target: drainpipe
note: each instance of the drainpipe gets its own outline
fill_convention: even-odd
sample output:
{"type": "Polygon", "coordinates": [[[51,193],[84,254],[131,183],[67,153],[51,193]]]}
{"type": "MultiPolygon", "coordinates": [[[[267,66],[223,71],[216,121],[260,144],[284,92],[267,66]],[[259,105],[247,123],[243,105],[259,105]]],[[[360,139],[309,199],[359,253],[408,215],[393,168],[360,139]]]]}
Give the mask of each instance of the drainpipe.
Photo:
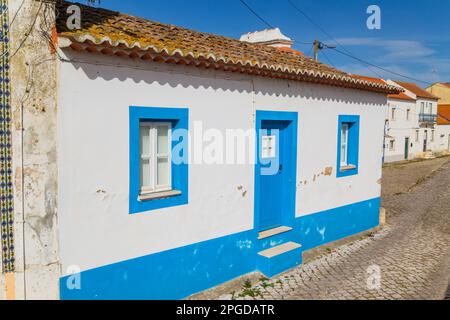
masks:
{"type": "Polygon", "coordinates": [[[385,120],[385,124],[383,140],[383,150],[382,161],[383,165],[385,162],[385,158],[386,144],[386,135],[388,131],[388,125],[389,121],[387,120],[385,120]]]}
{"type": "Polygon", "coordinates": [[[23,277],[23,298],[25,301],[27,297],[26,286],[26,242],[25,238],[26,234],[25,229],[25,204],[24,179],[24,142],[23,144],[24,138],[24,106],[22,101],[21,103],[21,161],[21,207],[22,205],[21,212],[21,219],[19,222],[21,226],[22,240],[22,255],[23,277]]]}

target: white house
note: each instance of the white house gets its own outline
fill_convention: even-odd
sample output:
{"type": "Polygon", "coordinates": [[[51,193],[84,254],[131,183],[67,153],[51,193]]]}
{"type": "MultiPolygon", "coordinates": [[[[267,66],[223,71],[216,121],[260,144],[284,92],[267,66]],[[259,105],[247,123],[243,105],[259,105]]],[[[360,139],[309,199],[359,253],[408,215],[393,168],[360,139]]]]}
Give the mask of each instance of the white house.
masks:
{"type": "Polygon", "coordinates": [[[440,135],[437,124],[437,112],[438,108],[437,104],[438,98],[415,84],[397,81],[361,76],[357,77],[380,84],[386,84],[396,86],[404,92],[388,95],[385,123],[384,162],[387,163],[414,159],[441,153],[447,148],[441,141],[440,135]]]}
{"type": "Polygon", "coordinates": [[[410,103],[402,103],[396,99],[389,97],[389,120],[394,129],[411,127],[410,137],[400,135],[400,145],[396,145],[397,141],[395,143],[394,152],[396,156],[392,157],[393,160],[402,160],[399,155],[408,153],[410,158],[422,157],[428,152],[435,153],[441,151],[437,137],[437,110],[438,98],[413,83],[388,80],[387,83],[398,86],[405,90],[402,94],[415,100],[415,107],[410,103]],[[410,111],[406,111],[409,107],[410,111]],[[399,119],[402,119],[398,124],[399,119]]]}
{"type": "Polygon", "coordinates": [[[313,248],[379,226],[382,154],[387,95],[401,92],[396,86],[364,80],[319,63],[289,50],[189,30],[110,11],[80,5],[83,18],[81,29],[68,30],[67,2],[60,6],[55,39],[57,74],[56,87],[58,95],[56,123],[48,123],[47,130],[57,129],[57,219],[58,257],[62,272],[59,282],[60,299],[105,299],[126,298],[149,299],[182,298],[258,270],[269,277],[302,263],[302,253],[313,248]]]}
{"type": "Polygon", "coordinates": [[[444,153],[450,153],[450,83],[436,83],[425,89],[429,92],[439,98],[438,105],[438,116],[437,131],[439,139],[438,148],[444,153]]]}
{"type": "Polygon", "coordinates": [[[387,162],[391,162],[414,159],[419,152],[420,152],[419,129],[418,117],[416,111],[416,99],[404,93],[400,93],[398,94],[393,94],[388,96],[388,107],[386,113],[386,129],[384,161],[387,162]]]}

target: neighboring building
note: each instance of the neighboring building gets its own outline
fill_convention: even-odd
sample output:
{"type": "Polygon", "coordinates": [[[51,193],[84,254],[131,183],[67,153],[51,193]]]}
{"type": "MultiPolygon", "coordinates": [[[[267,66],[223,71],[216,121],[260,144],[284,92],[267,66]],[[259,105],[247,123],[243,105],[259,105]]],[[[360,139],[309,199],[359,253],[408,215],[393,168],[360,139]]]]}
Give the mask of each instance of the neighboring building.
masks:
{"type": "MultiPolygon", "coordinates": [[[[412,125],[411,127],[412,131],[409,141],[412,154],[416,157],[423,157],[430,153],[438,151],[437,134],[437,110],[438,98],[413,83],[388,80],[387,83],[401,87],[404,91],[405,95],[415,99],[416,105],[415,109],[411,111],[412,125]]],[[[406,144],[406,137],[404,141],[400,141],[401,145],[400,150],[405,152],[406,144]]],[[[392,101],[390,106],[391,110],[397,105],[401,105],[397,102],[392,101]]],[[[407,114],[403,114],[403,118],[407,119],[407,114]]]]}
{"type": "MultiPolygon", "coordinates": [[[[418,158],[431,157],[435,154],[448,153],[447,131],[450,127],[446,125],[441,127],[437,120],[443,121],[443,117],[438,117],[438,101],[440,97],[432,94],[421,88],[414,83],[410,83],[363,76],[357,76],[357,77],[380,84],[388,84],[396,86],[404,91],[403,92],[388,95],[385,124],[384,162],[387,163],[414,159],[418,158]]],[[[443,110],[442,115],[447,114],[443,110]]]]}
{"type": "Polygon", "coordinates": [[[446,105],[450,104],[450,83],[436,83],[425,89],[425,90],[435,96],[439,97],[439,104],[446,104],[446,105]]]}
{"type": "Polygon", "coordinates": [[[450,150],[450,92],[450,83],[436,83],[426,89],[429,92],[439,98],[438,111],[438,119],[437,128],[439,139],[439,149],[443,152],[449,152],[450,150]]]}
{"type": "Polygon", "coordinates": [[[438,147],[441,153],[445,153],[446,154],[450,153],[450,104],[438,104],[438,118],[437,129],[438,143],[438,147]]]}
{"type": "Polygon", "coordinates": [[[416,99],[402,92],[403,93],[388,95],[388,106],[386,114],[386,121],[387,129],[385,141],[385,155],[384,159],[386,163],[414,159],[421,151],[420,149],[421,145],[419,140],[420,130],[416,108],[416,99]]]}
{"type": "MultiPolygon", "coordinates": [[[[419,141],[420,132],[419,119],[417,112],[416,95],[409,92],[400,92],[400,93],[388,95],[387,104],[385,108],[385,133],[383,157],[383,161],[386,163],[414,159],[421,151],[421,144],[419,141]]],[[[388,81],[378,78],[363,76],[357,76],[363,79],[381,84],[387,84],[388,81]]],[[[400,87],[398,84],[391,82],[391,84],[400,87]]]]}
{"type": "MultiPolygon", "coordinates": [[[[290,50],[288,43],[282,48],[262,44],[250,43],[155,22],[115,12],[80,5],[83,19],[81,29],[68,30],[67,1],[58,5],[57,28],[43,39],[39,15],[31,43],[12,60],[12,82],[18,92],[13,95],[12,126],[13,165],[16,245],[8,249],[9,256],[14,253],[21,263],[7,270],[16,276],[16,297],[29,298],[96,299],[148,299],[183,298],[254,271],[260,271],[269,277],[301,264],[303,251],[371,229],[379,225],[383,133],[387,94],[397,94],[402,90],[392,85],[364,80],[319,63],[290,50]],[[31,66],[38,77],[24,101],[21,93],[29,73],[20,71],[23,63],[38,54],[42,63],[31,66]]],[[[35,1],[27,0],[17,19],[39,12],[35,1]]],[[[14,29],[16,42],[20,33],[14,29]]],[[[44,20],[51,25],[51,16],[44,20]]]]}

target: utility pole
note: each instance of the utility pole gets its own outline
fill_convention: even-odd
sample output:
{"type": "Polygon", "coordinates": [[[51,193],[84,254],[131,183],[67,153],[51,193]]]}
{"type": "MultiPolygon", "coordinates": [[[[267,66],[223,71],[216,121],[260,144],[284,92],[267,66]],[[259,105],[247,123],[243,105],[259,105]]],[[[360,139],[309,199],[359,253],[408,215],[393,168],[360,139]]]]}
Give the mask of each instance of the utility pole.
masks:
{"type": "Polygon", "coordinates": [[[314,61],[316,61],[317,63],[318,59],[318,55],[320,43],[318,40],[314,40],[314,61]]]}
{"type": "Polygon", "coordinates": [[[318,40],[315,40],[314,43],[314,61],[318,62],[318,54],[320,50],[331,49],[335,49],[336,47],[337,46],[333,46],[327,45],[318,40]]]}

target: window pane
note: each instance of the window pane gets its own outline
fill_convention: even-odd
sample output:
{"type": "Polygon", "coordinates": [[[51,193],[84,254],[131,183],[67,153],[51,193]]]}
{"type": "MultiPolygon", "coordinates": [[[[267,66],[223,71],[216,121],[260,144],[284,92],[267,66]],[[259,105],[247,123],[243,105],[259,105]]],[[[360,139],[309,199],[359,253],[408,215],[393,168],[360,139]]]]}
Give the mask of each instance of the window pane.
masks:
{"type": "Polygon", "coordinates": [[[346,164],[347,160],[346,162],[346,146],[344,145],[342,145],[341,154],[341,162],[342,164],[346,164]]]}
{"type": "Polygon", "coordinates": [[[148,159],[141,159],[141,187],[151,187],[150,178],[150,160],[148,159]]]}
{"type": "Polygon", "coordinates": [[[143,126],[140,128],[141,146],[141,155],[147,155],[147,157],[150,153],[150,138],[149,134],[150,132],[150,128],[145,126],[143,126]]]}
{"type": "Polygon", "coordinates": [[[157,129],[157,150],[158,154],[167,154],[168,152],[168,143],[169,145],[168,138],[168,126],[158,126],[157,129]]]}
{"type": "Polygon", "coordinates": [[[166,158],[158,158],[157,163],[157,184],[160,186],[165,186],[170,185],[169,178],[169,166],[168,159],[166,158]]]}
{"type": "Polygon", "coordinates": [[[348,124],[342,124],[341,135],[341,165],[347,165],[347,158],[348,146],[347,148],[348,142],[348,124]]]}
{"type": "Polygon", "coordinates": [[[342,127],[342,137],[344,142],[348,141],[347,140],[348,126],[347,124],[343,124],[342,127]]]}

